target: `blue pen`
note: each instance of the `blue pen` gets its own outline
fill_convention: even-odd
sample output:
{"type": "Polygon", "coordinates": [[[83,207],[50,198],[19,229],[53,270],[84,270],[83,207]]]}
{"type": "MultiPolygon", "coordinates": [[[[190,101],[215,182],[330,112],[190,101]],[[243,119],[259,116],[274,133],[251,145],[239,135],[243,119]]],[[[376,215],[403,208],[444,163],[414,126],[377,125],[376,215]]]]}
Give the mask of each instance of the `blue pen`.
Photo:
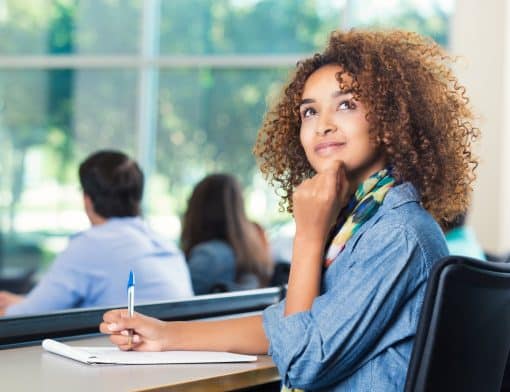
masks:
{"type": "MultiPolygon", "coordinates": [[[[135,278],[134,273],[131,269],[129,276],[127,287],[128,299],[128,315],[129,317],[133,317],[134,311],[134,298],[135,278]]],[[[132,331],[131,329],[127,332],[129,332],[128,339],[128,345],[131,346],[132,342],[133,329],[132,331]]]]}

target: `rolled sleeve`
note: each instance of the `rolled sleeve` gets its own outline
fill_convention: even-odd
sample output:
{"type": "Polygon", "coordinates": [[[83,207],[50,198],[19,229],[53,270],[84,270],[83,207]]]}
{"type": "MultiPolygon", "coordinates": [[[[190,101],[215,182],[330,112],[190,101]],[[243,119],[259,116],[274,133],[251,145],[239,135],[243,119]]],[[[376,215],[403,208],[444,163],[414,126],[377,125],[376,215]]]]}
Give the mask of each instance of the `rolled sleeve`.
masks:
{"type": "MultiPolygon", "coordinates": [[[[306,346],[311,344],[306,338],[317,337],[317,334],[311,334],[309,330],[312,324],[310,312],[300,312],[286,317],[284,316],[285,300],[269,307],[264,311],[263,318],[264,329],[270,343],[268,353],[272,358],[278,369],[283,381],[283,383],[290,388],[291,384],[289,377],[292,358],[306,351],[306,346]]],[[[296,367],[301,363],[306,364],[307,360],[301,357],[299,363],[293,363],[296,367]]],[[[303,373],[302,378],[307,377],[303,373]]],[[[302,370],[306,371],[306,368],[302,370]]]]}
{"type": "Polygon", "coordinates": [[[395,342],[410,336],[414,333],[417,308],[411,300],[416,294],[416,288],[423,285],[426,277],[423,271],[423,255],[416,238],[402,227],[379,227],[358,242],[356,252],[341,256],[334,262],[343,264],[330,266],[329,286],[323,294],[316,298],[310,310],[284,317],[285,301],[270,307],[264,311],[264,328],[270,343],[269,351],[286,386],[305,389],[322,388],[340,382],[378,353],[395,342]]]}

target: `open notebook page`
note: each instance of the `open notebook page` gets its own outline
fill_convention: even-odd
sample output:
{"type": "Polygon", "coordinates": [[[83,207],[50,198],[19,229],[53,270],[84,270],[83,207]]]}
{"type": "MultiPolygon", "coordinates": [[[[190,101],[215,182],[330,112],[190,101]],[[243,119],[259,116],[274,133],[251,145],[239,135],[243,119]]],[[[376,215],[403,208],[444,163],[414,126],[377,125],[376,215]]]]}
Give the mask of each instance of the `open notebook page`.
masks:
{"type": "Polygon", "coordinates": [[[115,347],[84,347],[72,346],[50,339],[44,339],[41,346],[47,351],[85,363],[90,364],[128,364],[132,365],[149,364],[181,364],[204,363],[248,362],[255,361],[258,357],[250,355],[235,354],[226,352],[200,351],[180,351],[148,352],[122,351],[115,347]]]}

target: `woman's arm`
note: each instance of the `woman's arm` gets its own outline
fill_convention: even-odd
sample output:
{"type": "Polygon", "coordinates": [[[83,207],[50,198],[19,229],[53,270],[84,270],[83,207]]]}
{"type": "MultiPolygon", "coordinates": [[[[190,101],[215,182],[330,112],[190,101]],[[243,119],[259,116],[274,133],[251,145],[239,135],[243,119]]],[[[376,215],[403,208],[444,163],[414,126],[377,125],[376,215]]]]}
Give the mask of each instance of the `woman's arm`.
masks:
{"type": "Polygon", "coordinates": [[[263,329],[262,316],[250,316],[225,320],[169,323],[168,325],[171,331],[176,331],[176,339],[171,339],[171,347],[175,349],[181,349],[185,350],[198,349],[224,351],[255,354],[267,354],[269,343],[263,329]]]}
{"type": "Polygon", "coordinates": [[[293,246],[293,252],[286,300],[285,315],[290,315],[310,309],[315,298],[319,295],[320,289],[323,260],[323,254],[327,236],[341,208],[345,205],[349,185],[345,176],[342,161],[334,161],[332,166],[299,185],[293,195],[294,216],[296,223],[296,233],[293,246]]]}
{"type": "Polygon", "coordinates": [[[305,234],[302,235],[297,232],[293,244],[293,252],[286,299],[285,316],[310,309],[315,298],[319,295],[321,278],[324,239],[313,240],[305,234]]]}
{"type": "Polygon", "coordinates": [[[106,313],[100,326],[100,331],[111,335],[109,339],[123,350],[150,351],[181,350],[200,350],[223,351],[251,354],[266,354],[269,344],[263,329],[262,316],[251,316],[224,320],[183,322],[165,322],[136,313],[132,318],[128,317],[127,310],[114,310],[106,313]],[[128,343],[128,329],[133,330],[133,343],[131,347],[128,343]]]}

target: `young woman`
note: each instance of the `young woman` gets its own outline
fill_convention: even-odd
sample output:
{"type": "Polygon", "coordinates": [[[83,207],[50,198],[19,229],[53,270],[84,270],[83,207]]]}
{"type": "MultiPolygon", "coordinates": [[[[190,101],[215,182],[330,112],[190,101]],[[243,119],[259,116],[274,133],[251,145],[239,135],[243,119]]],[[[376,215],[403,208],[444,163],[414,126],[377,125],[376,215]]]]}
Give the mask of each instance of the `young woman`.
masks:
{"type": "Polygon", "coordinates": [[[479,132],[471,124],[467,98],[448,67],[447,58],[441,47],[411,32],[333,32],[324,51],[300,62],[276,105],[267,115],[255,148],[263,173],[284,189],[283,203],[295,217],[296,230],[287,297],[284,301],[265,310],[263,315],[222,321],[166,323],[140,315],[128,320],[124,309],[106,313],[100,327],[120,349],[149,350],[192,349],[224,350],[245,353],[270,353],[286,386],[305,389],[390,391],[403,389],[426,284],[432,264],[448,253],[440,224],[466,209],[476,161],[469,151],[479,132]],[[130,327],[136,331],[134,347],[128,346],[127,331],[130,327]]]}
{"type": "Polygon", "coordinates": [[[241,187],[235,177],[227,174],[211,174],[202,179],[193,190],[184,216],[181,243],[190,271],[194,291],[197,295],[217,292],[250,289],[266,286],[271,276],[273,265],[268,244],[262,228],[255,223],[248,220],[245,213],[241,187]]]}

